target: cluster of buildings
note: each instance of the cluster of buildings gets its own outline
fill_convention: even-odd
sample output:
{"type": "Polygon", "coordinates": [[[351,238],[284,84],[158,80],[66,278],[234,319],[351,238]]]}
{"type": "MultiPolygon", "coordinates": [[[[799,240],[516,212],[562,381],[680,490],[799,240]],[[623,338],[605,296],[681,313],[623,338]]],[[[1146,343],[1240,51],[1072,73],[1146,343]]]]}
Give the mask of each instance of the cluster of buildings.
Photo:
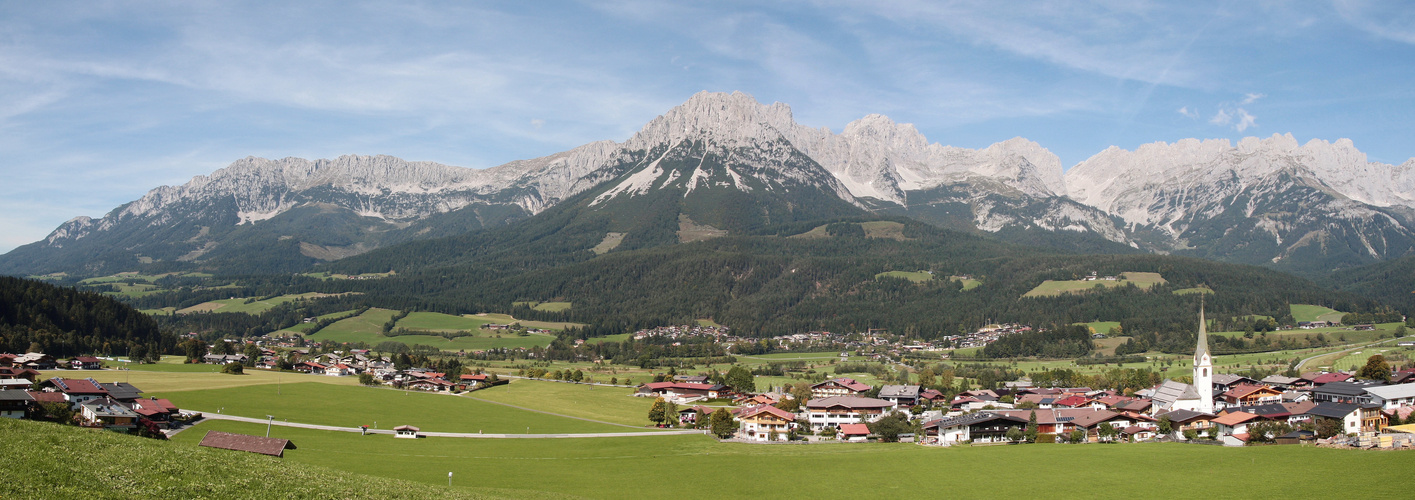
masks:
{"type": "Polygon", "coordinates": [[[128,432],[141,426],[154,431],[171,426],[180,411],[169,399],[143,398],[141,389],[123,382],[102,383],[93,378],[52,378],[45,380],[36,380],[37,374],[24,374],[0,373],[0,392],[0,417],[21,419],[30,418],[56,418],[46,406],[52,403],[62,404],[72,411],[77,425],[128,432]],[[9,383],[20,380],[24,383],[9,383]],[[32,390],[37,385],[39,390],[32,390]]]}
{"type": "Polygon", "coordinates": [[[698,338],[711,338],[716,343],[736,342],[744,339],[730,335],[730,328],[723,326],[685,325],[678,325],[639,330],[632,334],[633,340],[659,339],[684,340],[698,338]]]}
{"type": "MultiPolygon", "coordinates": [[[[913,437],[921,443],[947,446],[962,443],[1013,442],[1035,421],[1035,432],[1064,441],[1134,441],[1164,438],[1179,440],[1204,438],[1239,447],[1253,438],[1249,428],[1263,422],[1283,423],[1296,430],[1284,436],[1264,436],[1264,440],[1293,443],[1315,441],[1317,432],[1300,429],[1326,419],[1324,427],[1338,441],[1360,446],[1415,447],[1415,430],[1389,427],[1391,420],[1406,421],[1415,410],[1415,370],[1394,371],[1389,382],[1356,381],[1347,373],[1308,372],[1298,377],[1270,376],[1260,380],[1214,372],[1201,310],[1198,340],[1194,357],[1193,385],[1171,380],[1131,395],[1085,388],[1036,388],[1025,382],[1009,384],[1006,389],[965,391],[949,399],[942,393],[912,385],[886,385],[873,397],[865,397],[874,388],[849,378],[830,379],[811,386],[811,398],[796,412],[787,412],[774,405],[789,394],[740,395],[734,402],[745,406],[734,411],[739,437],[751,441],[783,440],[793,430],[810,434],[832,429],[837,440],[866,440],[870,435],[867,424],[897,411],[911,409],[922,404],[935,409],[903,412],[921,423],[922,435],[913,437]]],[[[734,396],[724,386],[684,380],[641,385],[637,395],[658,396],[683,404],[734,396]]],[[[680,411],[684,423],[712,410],[696,405],[680,411]]]]}

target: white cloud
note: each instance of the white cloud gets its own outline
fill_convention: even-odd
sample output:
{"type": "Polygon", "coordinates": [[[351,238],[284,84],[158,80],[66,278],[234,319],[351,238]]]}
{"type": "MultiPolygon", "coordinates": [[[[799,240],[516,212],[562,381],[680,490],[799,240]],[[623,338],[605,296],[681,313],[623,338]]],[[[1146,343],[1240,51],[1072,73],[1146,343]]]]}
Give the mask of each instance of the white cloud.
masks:
{"type": "Polygon", "coordinates": [[[1244,99],[1240,103],[1240,105],[1245,105],[1250,104],[1262,98],[1266,97],[1266,94],[1256,93],[1246,93],[1244,99]]]}
{"type": "Polygon", "coordinates": [[[539,130],[544,126],[545,120],[536,118],[530,121],[531,126],[536,129],[539,130]]]}
{"type": "Polygon", "coordinates": [[[1191,110],[1186,106],[1178,109],[1176,112],[1182,115],[1191,119],[1198,119],[1200,112],[1196,109],[1191,110]]]}
{"type": "Polygon", "coordinates": [[[1238,120],[1234,127],[1238,132],[1242,132],[1251,127],[1256,127],[1255,123],[1256,117],[1251,114],[1243,108],[1236,108],[1235,112],[1238,120]]]}
{"type": "Polygon", "coordinates": [[[1226,125],[1232,122],[1232,117],[1226,110],[1221,108],[1209,121],[1211,123],[1217,125],[1226,125]]]}

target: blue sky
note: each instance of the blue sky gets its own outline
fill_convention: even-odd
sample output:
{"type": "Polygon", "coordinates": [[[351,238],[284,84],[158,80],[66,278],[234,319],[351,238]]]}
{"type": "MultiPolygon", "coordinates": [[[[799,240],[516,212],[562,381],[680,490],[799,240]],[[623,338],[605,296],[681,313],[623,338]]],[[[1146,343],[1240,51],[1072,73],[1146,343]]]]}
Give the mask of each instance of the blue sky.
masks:
{"type": "Polygon", "coordinates": [[[1292,133],[1299,140],[1351,138],[1372,160],[1398,164],[1415,155],[1415,10],[1402,3],[1318,2],[912,2],[805,1],[759,2],[396,2],[0,2],[0,252],[42,238],[62,222],[77,215],[99,216],[161,184],[181,184],[245,156],[327,158],[347,154],[383,154],[477,168],[558,152],[597,139],[624,140],[648,121],[700,90],[748,92],[761,101],[790,103],[799,123],[838,129],[871,112],[914,124],[933,142],[976,148],[1017,136],[1033,139],[1060,156],[1068,167],[1112,145],[1130,149],[1147,142],[1292,133]]]}

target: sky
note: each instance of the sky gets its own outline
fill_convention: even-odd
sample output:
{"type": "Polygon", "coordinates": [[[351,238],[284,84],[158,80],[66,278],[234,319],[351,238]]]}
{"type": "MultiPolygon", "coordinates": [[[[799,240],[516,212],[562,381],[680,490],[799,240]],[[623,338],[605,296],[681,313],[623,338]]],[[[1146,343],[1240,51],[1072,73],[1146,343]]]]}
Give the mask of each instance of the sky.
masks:
{"type": "Polygon", "coordinates": [[[1130,150],[1148,142],[1293,134],[1298,140],[1350,138],[1371,160],[1400,165],[1415,154],[1415,10],[1401,2],[1332,1],[1151,2],[1139,0],[1080,2],[641,1],[259,2],[0,1],[0,252],[41,239],[66,220],[82,215],[98,217],[158,186],[181,184],[248,156],[330,158],[348,154],[381,154],[475,168],[551,154],[596,140],[624,141],[647,122],[702,90],[747,92],[763,103],[786,102],[799,123],[839,131],[849,122],[875,112],[915,126],[932,142],[976,149],[1020,135],[1050,149],[1069,167],[1113,145],[1130,150]]]}

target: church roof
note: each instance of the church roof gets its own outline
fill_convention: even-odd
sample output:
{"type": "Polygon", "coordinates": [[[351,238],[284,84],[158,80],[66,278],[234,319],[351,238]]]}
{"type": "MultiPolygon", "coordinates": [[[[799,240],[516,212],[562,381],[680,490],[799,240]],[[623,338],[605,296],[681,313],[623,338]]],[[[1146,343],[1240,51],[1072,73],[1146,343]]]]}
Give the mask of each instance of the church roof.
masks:
{"type": "Polygon", "coordinates": [[[1156,402],[1161,404],[1161,408],[1168,408],[1172,406],[1174,402],[1182,400],[1195,400],[1200,399],[1199,395],[1192,385],[1171,380],[1167,380],[1155,389],[1155,393],[1152,399],[1156,402]]]}

